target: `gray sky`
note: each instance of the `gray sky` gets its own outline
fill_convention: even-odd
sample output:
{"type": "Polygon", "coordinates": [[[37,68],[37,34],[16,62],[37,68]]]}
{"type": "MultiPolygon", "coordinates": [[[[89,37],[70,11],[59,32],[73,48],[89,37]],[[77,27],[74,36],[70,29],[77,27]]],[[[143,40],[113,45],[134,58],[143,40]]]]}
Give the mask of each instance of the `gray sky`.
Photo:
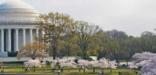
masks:
{"type": "Polygon", "coordinates": [[[88,21],[88,22],[96,24],[103,28],[105,30],[109,30],[116,29],[124,31],[128,34],[131,35],[138,36],[144,31],[155,31],[152,29],[156,28],[156,0],[24,0],[27,2],[33,6],[33,7],[42,12],[51,12],[49,11],[65,13],[70,15],[75,18],[75,19],[88,21]]]}

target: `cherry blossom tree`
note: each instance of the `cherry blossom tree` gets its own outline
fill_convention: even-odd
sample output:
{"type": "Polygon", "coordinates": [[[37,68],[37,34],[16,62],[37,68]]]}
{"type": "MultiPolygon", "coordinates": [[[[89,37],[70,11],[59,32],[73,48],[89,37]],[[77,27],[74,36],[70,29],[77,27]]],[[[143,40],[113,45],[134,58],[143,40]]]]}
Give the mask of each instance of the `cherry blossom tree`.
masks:
{"type": "Polygon", "coordinates": [[[18,53],[17,58],[28,57],[32,58],[33,59],[40,58],[44,58],[48,56],[48,54],[46,50],[45,51],[46,46],[42,43],[40,42],[32,42],[34,43],[26,44],[18,53]]]}
{"type": "Polygon", "coordinates": [[[141,74],[142,75],[156,75],[156,59],[155,61],[156,57],[156,54],[155,53],[145,52],[143,53],[136,53],[133,57],[136,61],[136,65],[141,67],[141,72],[140,70],[141,74]]]}

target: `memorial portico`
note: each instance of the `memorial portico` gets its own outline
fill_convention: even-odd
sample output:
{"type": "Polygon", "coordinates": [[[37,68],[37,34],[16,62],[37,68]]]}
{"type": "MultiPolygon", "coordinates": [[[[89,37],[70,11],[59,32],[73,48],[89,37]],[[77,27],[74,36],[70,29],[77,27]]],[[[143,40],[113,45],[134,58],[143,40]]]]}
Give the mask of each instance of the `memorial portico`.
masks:
{"type": "Polygon", "coordinates": [[[8,27],[8,29],[5,25],[4,29],[2,26],[0,29],[0,37],[1,35],[0,39],[1,37],[0,41],[1,47],[0,45],[1,52],[14,52],[19,51],[19,50],[22,46],[19,45],[25,45],[26,43],[30,43],[34,41],[35,40],[35,36],[36,38],[39,34],[38,29],[31,27],[26,26],[25,29],[22,25],[22,27],[13,27],[15,28],[8,27]],[[22,36],[18,35],[20,34],[24,36],[22,36]],[[28,36],[30,37],[25,37],[28,36]]]}
{"type": "Polygon", "coordinates": [[[22,47],[28,43],[30,43],[34,41],[35,39],[35,37],[39,36],[39,30],[38,30],[36,22],[37,22],[37,19],[36,19],[39,15],[38,11],[37,11],[29,5],[24,2],[20,0],[4,0],[4,2],[0,4],[0,57],[2,56],[6,56],[8,52],[18,52],[22,47]]]}

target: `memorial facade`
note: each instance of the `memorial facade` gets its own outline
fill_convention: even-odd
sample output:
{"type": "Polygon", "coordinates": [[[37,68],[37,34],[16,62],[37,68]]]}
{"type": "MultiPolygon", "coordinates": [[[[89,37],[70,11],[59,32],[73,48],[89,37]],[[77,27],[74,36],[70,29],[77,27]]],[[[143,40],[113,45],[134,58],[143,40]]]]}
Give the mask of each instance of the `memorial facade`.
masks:
{"type": "Polygon", "coordinates": [[[37,20],[38,19],[36,19],[39,15],[38,11],[37,11],[29,5],[24,2],[20,0],[3,0],[5,1],[0,4],[0,56],[8,56],[8,53],[14,52],[18,52],[25,44],[33,42],[35,39],[35,37],[39,36],[39,31],[36,24],[37,20]]]}

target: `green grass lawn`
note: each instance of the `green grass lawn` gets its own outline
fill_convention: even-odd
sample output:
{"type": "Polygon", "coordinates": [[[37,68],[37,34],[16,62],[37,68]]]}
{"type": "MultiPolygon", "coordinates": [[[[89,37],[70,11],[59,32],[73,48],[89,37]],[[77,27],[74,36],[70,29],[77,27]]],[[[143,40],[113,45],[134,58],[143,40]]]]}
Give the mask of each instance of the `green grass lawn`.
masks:
{"type": "MultiPolygon", "coordinates": [[[[5,66],[4,70],[5,71],[0,73],[11,74],[21,74],[19,75],[24,74],[29,74],[34,75],[32,74],[36,74],[40,75],[38,74],[43,75],[57,75],[56,72],[58,70],[53,70],[49,67],[41,68],[36,68],[34,72],[34,70],[26,71],[25,70],[22,66],[13,65],[11,66],[5,66]]],[[[66,68],[62,71],[64,72],[61,72],[61,75],[99,75],[99,72],[102,70],[98,68],[95,69],[95,72],[93,72],[93,69],[86,69],[85,72],[83,70],[79,71],[78,67],[77,69],[73,68],[66,68]]],[[[105,75],[119,75],[119,72],[123,73],[120,75],[139,75],[135,73],[137,72],[136,70],[126,69],[103,69],[103,70],[105,73],[105,75]]]]}

